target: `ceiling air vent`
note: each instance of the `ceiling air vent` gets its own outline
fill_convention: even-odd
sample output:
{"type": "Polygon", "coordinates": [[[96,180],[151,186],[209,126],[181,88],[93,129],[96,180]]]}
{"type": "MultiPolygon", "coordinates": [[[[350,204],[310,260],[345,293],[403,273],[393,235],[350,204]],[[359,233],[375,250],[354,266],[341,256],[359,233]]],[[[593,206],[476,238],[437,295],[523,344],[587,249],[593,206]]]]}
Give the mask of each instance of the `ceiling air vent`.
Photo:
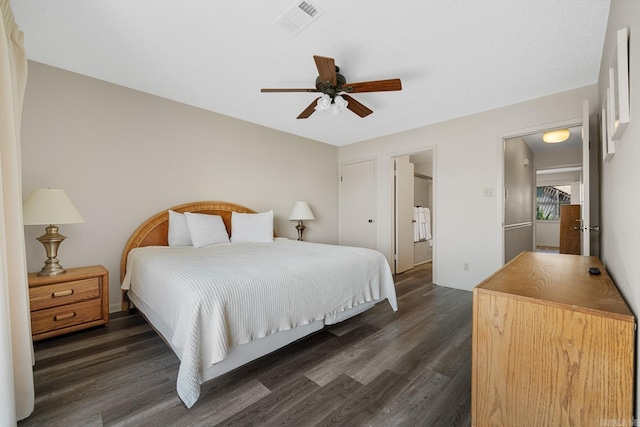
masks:
{"type": "Polygon", "coordinates": [[[316,7],[316,6],[309,2],[301,1],[302,2],[297,2],[284,13],[275,23],[293,35],[298,34],[325,13],[316,7]]]}

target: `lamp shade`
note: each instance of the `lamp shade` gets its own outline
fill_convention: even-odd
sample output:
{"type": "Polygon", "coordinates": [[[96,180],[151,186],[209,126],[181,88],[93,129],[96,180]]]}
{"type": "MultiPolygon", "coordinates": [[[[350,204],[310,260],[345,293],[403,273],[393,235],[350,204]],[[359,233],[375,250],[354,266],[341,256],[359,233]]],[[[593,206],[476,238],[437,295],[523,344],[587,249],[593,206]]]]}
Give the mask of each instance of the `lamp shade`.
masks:
{"type": "Polygon", "coordinates": [[[85,222],[80,214],[67,195],[64,190],[58,189],[41,188],[33,191],[23,204],[23,225],[30,225],[65,224],[81,223],[85,222]]]}
{"type": "Polygon", "coordinates": [[[306,202],[302,201],[296,202],[292,211],[290,215],[289,220],[295,220],[299,221],[310,220],[316,220],[309,206],[306,202]]]}

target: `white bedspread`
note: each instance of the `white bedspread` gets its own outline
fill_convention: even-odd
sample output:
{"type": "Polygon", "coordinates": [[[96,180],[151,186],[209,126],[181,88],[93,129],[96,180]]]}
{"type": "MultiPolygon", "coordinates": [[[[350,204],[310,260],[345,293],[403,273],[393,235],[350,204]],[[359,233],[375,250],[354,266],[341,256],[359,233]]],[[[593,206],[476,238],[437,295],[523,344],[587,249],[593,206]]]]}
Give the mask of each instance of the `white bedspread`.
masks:
{"type": "Polygon", "coordinates": [[[247,243],[223,244],[199,248],[151,247],[137,248],[129,252],[126,275],[121,289],[129,289],[154,310],[164,323],[172,327],[174,335],[165,337],[172,345],[181,361],[177,382],[177,392],[188,408],[197,401],[200,393],[199,372],[208,366],[224,359],[231,347],[281,331],[324,319],[365,302],[387,298],[394,312],[397,308],[394,284],[387,261],[379,251],[362,248],[317,244],[277,238],[273,243],[247,243]]]}

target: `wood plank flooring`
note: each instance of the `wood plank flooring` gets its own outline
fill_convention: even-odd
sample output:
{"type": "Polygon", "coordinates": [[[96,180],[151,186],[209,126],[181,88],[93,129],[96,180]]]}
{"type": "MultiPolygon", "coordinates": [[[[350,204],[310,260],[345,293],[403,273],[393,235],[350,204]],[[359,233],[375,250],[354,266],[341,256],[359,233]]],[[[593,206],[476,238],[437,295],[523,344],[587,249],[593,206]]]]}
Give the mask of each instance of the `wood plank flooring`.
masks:
{"type": "Polygon", "coordinates": [[[178,359],[164,342],[135,310],[114,314],[108,325],[35,343],[36,365],[34,369],[36,397],[35,411],[30,417],[20,422],[19,426],[336,426],[470,426],[470,386],[472,293],[435,286],[431,283],[431,264],[427,263],[395,277],[399,309],[395,314],[385,302],[358,316],[324,330],[203,385],[200,398],[191,409],[186,409],[175,392],[178,359]]]}

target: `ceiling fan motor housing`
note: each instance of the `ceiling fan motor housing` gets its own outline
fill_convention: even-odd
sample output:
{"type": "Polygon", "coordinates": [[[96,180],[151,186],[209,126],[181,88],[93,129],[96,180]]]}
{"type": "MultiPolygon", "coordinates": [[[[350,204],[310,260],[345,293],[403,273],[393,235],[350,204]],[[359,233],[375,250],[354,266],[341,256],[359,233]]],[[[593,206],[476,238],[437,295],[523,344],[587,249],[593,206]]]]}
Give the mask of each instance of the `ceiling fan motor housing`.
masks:
{"type": "Polygon", "coordinates": [[[336,66],[336,86],[331,85],[331,81],[323,81],[319,75],[316,79],[316,88],[321,92],[328,95],[333,99],[337,96],[339,92],[343,91],[343,87],[346,83],[346,79],[343,75],[338,73],[339,67],[336,66]]]}

